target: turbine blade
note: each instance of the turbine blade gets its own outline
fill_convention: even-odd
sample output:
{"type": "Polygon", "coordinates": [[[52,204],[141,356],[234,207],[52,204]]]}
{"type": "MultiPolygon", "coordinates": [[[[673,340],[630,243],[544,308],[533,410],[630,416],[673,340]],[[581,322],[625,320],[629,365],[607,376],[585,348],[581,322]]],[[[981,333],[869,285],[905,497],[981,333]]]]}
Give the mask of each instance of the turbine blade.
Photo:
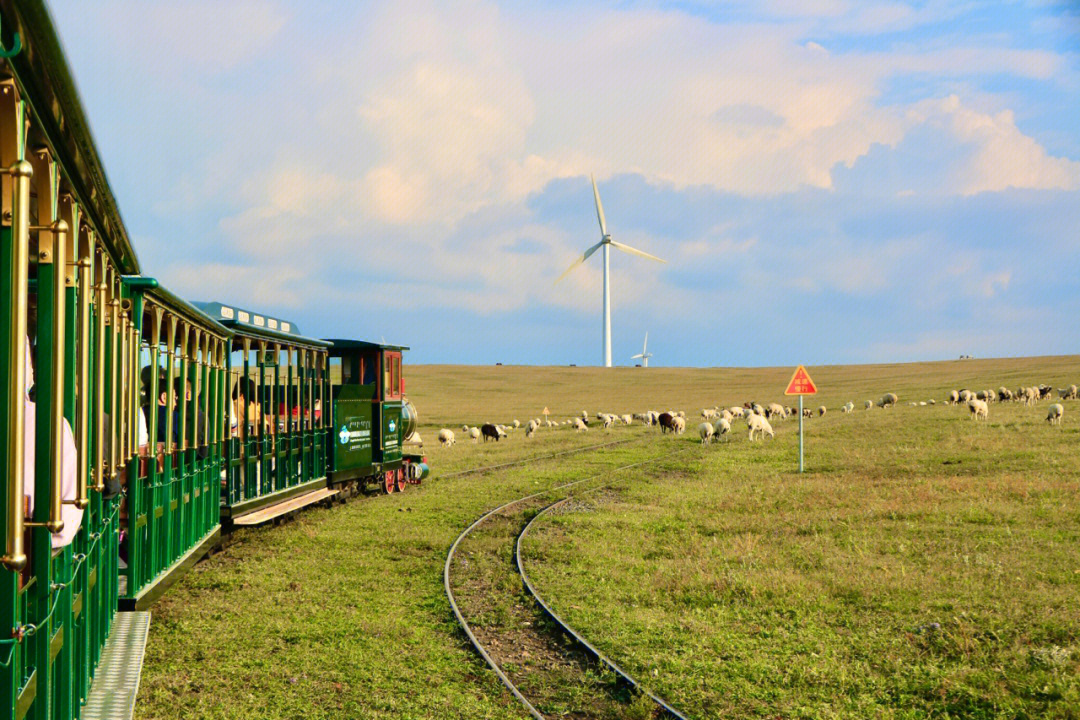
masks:
{"type": "Polygon", "coordinates": [[[603,236],[607,235],[605,216],[603,210],[599,195],[597,186],[594,178],[591,176],[595,202],[600,228],[603,236]]]}
{"type": "Polygon", "coordinates": [[[587,250],[564,271],[554,283],[556,285],[572,271],[578,266],[586,261],[595,251],[601,247],[602,243],[598,243],[587,250]]]}
{"type": "Polygon", "coordinates": [[[615,241],[611,241],[610,244],[615,247],[625,252],[656,261],[666,263],[667,261],[655,256],[615,241]]]}
{"type": "Polygon", "coordinates": [[[648,332],[646,332],[643,347],[643,353],[647,353],[647,344],[648,332]]]}
{"type": "Polygon", "coordinates": [[[644,355],[642,354],[637,354],[632,356],[631,355],[631,359],[639,359],[644,357],[644,355]]]}

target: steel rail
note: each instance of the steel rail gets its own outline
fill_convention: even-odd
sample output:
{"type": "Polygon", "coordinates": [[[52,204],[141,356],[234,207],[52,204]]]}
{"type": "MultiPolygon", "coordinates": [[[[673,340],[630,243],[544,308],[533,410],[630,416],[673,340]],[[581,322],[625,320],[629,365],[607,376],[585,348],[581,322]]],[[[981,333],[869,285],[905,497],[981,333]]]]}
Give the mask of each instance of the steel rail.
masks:
{"type": "MultiPolygon", "coordinates": [[[[455,540],[448,551],[443,574],[445,593],[457,620],[473,646],[496,674],[504,685],[523,705],[535,720],[547,720],[528,700],[505,674],[480,642],[465,619],[457,603],[451,588],[450,573],[455,553],[461,542],[477,527],[491,516],[517,504],[560,490],[564,490],[604,477],[604,473],[591,476],[536,492],[508,502],[484,513],[465,529],[455,540]]],[[[665,459],[686,452],[690,448],[684,448],[674,452],[610,469],[606,473],[618,472],[665,459]]],[[[626,441],[620,441],[597,447],[619,444],[626,441]]],[[[683,720],[683,716],[675,715],[683,720]]]]}
{"type": "Polygon", "coordinates": [[[634,441],[640,438],[629,438],[600,444],[587,446],[545,455],[533,456],[526,458],[490,466],[486,466],[457,471],[451,473],[434,476],[431,479],[447,479],[472,474],[478,474],[553,458],[619,445],[634,441]]]}
{"type": "Polygon", "coordinates": [[[543,611],[559,628],[562,632],[569,636],[582,648],[599,662],[609,668],[634,690],[648,696],[670,717],[680,720],[688,720],[686,716],[677,710],[662,698],[650,691],[614,662],[591,644],[578,632],[551,609],[549,605],[543,600],[527,575],[522,558],[521,546],[524,539],[536,520],[549,511],[572,499],[567,497],[546,506],[528,522],[519,534],[515,542],[515,562],[524,587],[543,611]]]}

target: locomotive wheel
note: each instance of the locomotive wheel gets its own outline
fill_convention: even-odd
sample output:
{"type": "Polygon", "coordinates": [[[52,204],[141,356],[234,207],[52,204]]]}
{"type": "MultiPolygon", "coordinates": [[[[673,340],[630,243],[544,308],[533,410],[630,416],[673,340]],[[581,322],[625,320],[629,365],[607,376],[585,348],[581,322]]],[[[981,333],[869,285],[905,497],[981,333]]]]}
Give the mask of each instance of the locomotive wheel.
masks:
{"type": "Polygon", "coordinates": [[[396,485],[394,472],[389,470],[384,472],[384,489],[387,494],[394,493],[396,485]]]}
{"type": "Polygon", "coordinates": [[[396,488],[398,492],[402,492],[406,489],[407,481],[405,472],[405,468],[398,468],[395,473],[396,477],[396,488]]]}

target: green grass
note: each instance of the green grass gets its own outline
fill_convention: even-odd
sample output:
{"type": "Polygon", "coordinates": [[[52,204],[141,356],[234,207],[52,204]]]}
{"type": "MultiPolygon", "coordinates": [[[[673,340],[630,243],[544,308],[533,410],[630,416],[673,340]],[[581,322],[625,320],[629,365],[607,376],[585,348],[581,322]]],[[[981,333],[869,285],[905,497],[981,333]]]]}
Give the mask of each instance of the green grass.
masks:
{"type": "Polygon", "coordinates": [[[827,416],[807,423],[809,474],[795,474],[796,421],[781,424],[777,442],[751,445],[744,437],[704,449],[683,473],[662,476],[644,470],[584,511],[541,518],[526,545],[528,570],[552,608],[629,670],[694,717],[1079,717],[1080,713],[1080,484],[1076,426],[1047,427],[1038,409],[996,404],[989,423],[972,423],[962,409],[937,406],[827,416]]]}
{"type": "MultiPolygon", "coordinates": [[[[631,472],[618,496],[600,503],[603,510],[542,523],[534,540],[534,576],[557,606],[624,663],[703,718],[729,709],[761,715],[1028,716],[1076,714],[1078,558],[1078,402],[1067,403],[1063,428],[1045,426],[1045,407],[991,406],[990,423],[970,423],[957,408],[909,408],[840,415],[839,405],[897,391],[901,400],[942,398],[947,389],[1047,382],[1059,387],[1080,377],[1080,359],[1075,357],[809,369],[832,412],[808,422],[808,475],[794,476],[794,423],[780,425],[776,442],[750,447],[743,430],[726,446],[692,450],[682,473],[631,472]],[[580,610],[619,597],[604,613],[580,610]],[[915,634],[914,628],[934,622],[942,629],[915,634]]],[[[460,531],[485,510],[531,491],[659,454],[695,438],[662,438],[638,426],[579,434],[563,429],[474,446],[460,437],[461,423],[524,421],[547,405],[556,417],[604,411],[682,408],[693,418],[707,404],[778,400],[792,369],[622,369],[409,367],[406,388],[419,409],[434,478],[400,495],[365,498],[329,510],[313,509],[284,526],[241,532],[229,548],[197,566],[155,607],[137,713],[142,718],[520,718],[526,716],[466,644],[443,597],[441,572],[447,548],[460,531]],[[635,440],[611,450],[547,460],[494,473],[441,479],[438,474],[595,444],[610,438],[635,440]],[[458,430],[459,443],[450,449],[431,446],[440,425],[458,430]]]]}

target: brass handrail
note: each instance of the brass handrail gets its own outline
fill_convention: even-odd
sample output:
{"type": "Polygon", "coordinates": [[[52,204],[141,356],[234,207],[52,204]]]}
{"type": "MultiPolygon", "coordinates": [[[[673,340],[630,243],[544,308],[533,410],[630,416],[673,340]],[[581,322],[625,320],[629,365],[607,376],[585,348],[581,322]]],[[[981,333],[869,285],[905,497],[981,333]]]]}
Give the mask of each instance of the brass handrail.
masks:
{"type": "Polygon", "coordinates": [[[29,244],[29,213],[30,185],[33,169],[29,162],[20,159],[6,171],[12,176],[12,274],[10,292],[10,331],[8,347],[8,401],[7,508],[7,533],[4,556],[0,560],[4,566],[15,572],[21,572],[27,561],[24,544],[24,457],[25,409],[26,377],[29,244]]]}

